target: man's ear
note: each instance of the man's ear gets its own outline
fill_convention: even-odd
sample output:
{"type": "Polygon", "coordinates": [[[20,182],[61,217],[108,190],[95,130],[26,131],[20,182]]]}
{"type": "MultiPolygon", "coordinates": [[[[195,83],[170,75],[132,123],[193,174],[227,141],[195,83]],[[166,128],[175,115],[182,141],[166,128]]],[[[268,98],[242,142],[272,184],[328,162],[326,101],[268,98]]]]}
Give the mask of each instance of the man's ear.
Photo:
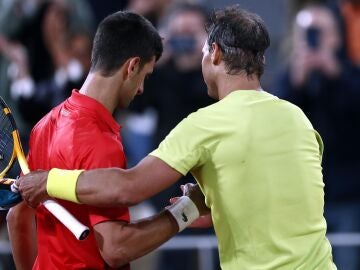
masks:
{"type": "Polygon", "coordinates": [[[222,59],[222,52],[218,44],[214,42],[211,46],[212,46],[211,60],[214,65],[219,65],[222,59]]]}
{"type": "Polygon", "coordinates": [[[133,58],[129,58],[124,65],[125,65],[124,73],[124,77],[129,78],[133,77],[135,75],[139,72],[140,64],[140,57],[131,57],[133,58]]]}

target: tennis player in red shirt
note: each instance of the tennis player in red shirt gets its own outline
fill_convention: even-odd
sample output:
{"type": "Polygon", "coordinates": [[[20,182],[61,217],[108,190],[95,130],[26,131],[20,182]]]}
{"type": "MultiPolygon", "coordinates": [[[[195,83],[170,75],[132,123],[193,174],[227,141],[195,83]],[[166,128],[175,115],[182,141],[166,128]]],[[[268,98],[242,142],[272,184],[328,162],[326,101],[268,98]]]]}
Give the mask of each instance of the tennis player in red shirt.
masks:
{"type": "MultiPolygon", "coordinates": [[[[134,97],[143,92],[143,84],[145,76],[151,73],[155,63],[162,54],[162,44],[160,36],[152,25],[145,18],[130,12],[117,12],[107,17],[99,26],[93,43],[91,70],[80,90],[73,90],[72,95],[49,113],[34,127],[30,139],[30,150],[28,156],[30,170],[57,168],[68,169],[89,169],[111,167],[126,168],[126,162],[119,133],[120,127],[111,115],[117,107],[126,108],[134,97]]],[[[168,230],[175,234],[179,228],[166,210],[146,221],[130,224],[128,208],[100,208],[60,201],[58,201],[80,221],[91,228],[91,232],[87,240],[79,241],[42,206],[34,210],[22,203],[11,209],[8,216],[9,233],[17,269],[112,269],[129,269],[128,261],[143,255],[158,246],[169,238],[168,230]],[[159,231],[165,232],[159,235],[159,231]]]]}

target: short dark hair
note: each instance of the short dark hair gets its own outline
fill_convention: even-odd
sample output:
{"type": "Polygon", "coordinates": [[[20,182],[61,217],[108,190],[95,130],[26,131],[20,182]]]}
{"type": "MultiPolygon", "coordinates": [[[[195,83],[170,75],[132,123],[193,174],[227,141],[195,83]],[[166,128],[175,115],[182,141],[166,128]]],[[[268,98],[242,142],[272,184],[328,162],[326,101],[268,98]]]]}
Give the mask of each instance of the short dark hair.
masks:
{"type": "Polygon", "coordinates": [[[140,57],[140,61],[141,66],[150,61],[155,56],[156,60],[160,59],[163,49],[162,40],[158,32],[150,22],[142,16],[132,12],[126,11],[120,11],[110,15],[103,20],[98,27],[97,31],[94,38],[91,61],[91,72],[100,71],[103,76],[110,76],[116,72],[125,62],[128,59],[132,57],[140,57]]]}
{"type": "Polygon", "coordinates": [[[242,9],[237,5],[234,5],[221,10],[214,11],[206,28],[208,35],[207,43],[211,52],[211,46],[214,42],[219,46],[223,54],[223,59],[227,69],[228,74],[236,74],[244,72],[249,76],[256,74],[260,78],[264,71],[264,56],[265,50],[270,46],[270,37],[262,19],[257,15],[242,9]]]}

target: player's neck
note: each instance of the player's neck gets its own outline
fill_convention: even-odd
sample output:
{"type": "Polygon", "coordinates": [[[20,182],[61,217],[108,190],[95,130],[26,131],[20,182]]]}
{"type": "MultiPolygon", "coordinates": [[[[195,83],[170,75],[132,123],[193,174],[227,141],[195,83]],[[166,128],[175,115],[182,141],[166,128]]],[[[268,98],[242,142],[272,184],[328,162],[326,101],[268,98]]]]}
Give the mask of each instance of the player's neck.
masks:
{"type": "Polygon", "coordinates": [[[254,75],[252,76],[242,75],[244,74],[238,75],[231,75],[227,74],[224,76],[222,76],[222,78],[218,80],[218,88],[219,98],[220,100],[229,94],[234,91],[241,90],[258,90],[258,91],[262,90],[261,87],[259,79],[254,75]]]}
{"type": "Polygon", "coordinates": [[[118,77],[104,77],[96,73],[90,73],[87,77],[79,92],[96,100],[100,103],[112,114],[117,106],[117,89],[114,88],[114,85],[121,85],[122,82],[118,81],[118,77]]]}

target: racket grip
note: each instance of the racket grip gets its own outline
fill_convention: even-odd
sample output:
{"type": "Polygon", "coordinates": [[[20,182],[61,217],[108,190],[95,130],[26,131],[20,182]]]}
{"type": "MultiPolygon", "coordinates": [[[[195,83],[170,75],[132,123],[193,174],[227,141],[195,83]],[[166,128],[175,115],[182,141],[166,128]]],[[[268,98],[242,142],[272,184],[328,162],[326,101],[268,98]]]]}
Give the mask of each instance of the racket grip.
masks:
{"type": "Polygon", "coordinates": [[[55,201],[53,200],[47,200],[43,202],[44,207],[56,217],[65,227],[71,231],[78,240],[82,240],[86,239],[90,232],[89,228],[81,223],[70,213],[62,206],[55,201]]]}

